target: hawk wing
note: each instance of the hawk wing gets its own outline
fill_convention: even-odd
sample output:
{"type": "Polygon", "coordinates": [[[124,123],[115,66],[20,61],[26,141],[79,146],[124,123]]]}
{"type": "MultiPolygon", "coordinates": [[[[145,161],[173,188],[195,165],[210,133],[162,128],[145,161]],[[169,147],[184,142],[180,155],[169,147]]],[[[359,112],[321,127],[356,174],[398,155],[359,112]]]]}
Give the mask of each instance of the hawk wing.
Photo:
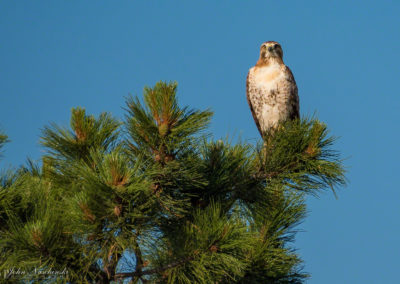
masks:
{"type": "Polygon", "coordinates": [[[261,129],[260,124],[253,107],[249,94],[249,80],[250,70],[247,76],[246,85],[246,93],[247,101],[249,105],[253,118],[259,131],[261,136],[263,136],[261,129]]]}
{"type": "Polygon", "coordinates": [[[291,99],[292,109],[293,111],[290,116],[290,119],[296,119],[300,117],[299,102],[298,92],[298,88],[294,77],[292,72],[291,72],[290,68],[286,66],[286,71],[288,74],[289,89],[291,99]]]}

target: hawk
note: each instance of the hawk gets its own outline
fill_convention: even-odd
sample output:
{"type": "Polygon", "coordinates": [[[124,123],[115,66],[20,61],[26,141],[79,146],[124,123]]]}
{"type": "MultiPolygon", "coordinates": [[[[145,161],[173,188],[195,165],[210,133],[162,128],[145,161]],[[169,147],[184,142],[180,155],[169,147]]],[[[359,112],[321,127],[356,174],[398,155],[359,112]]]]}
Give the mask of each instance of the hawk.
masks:
{"type": "Polygon", "coordinates": [[[246,88],[247,101],[258,129],[263,138],[264,134],[277,126],[278,122],[295,119],[299,117],[299,104],[298,89],[293,75],[290,69],[283,62],[283,52],[280,44],[274,41],[269,41],[261,44],[260,56],[255,66],[250,69],[247,77],[246,88]]]}

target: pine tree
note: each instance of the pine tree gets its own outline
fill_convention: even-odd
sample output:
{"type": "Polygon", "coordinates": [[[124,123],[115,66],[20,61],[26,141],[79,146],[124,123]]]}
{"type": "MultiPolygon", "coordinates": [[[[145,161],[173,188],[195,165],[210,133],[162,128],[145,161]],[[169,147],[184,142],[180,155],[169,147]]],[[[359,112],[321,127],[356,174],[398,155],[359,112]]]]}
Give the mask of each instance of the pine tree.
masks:
{"type": "Polygon", "coordinates": [[[317,194],[322,190],[345,185],[343,165],[337,152],[331,149],[335,138],[328,136],[327,126],[314,118],[285,122],[256,146],[244,142],[214,141],[206,130],[212,116],[211,110],[202,111],[179,107],[176,96],[177,83],[158,82],[153,88],[145,88],[143,102],[136,97],[128,97],[126,104],[126,118],[121,122],[104,112],[97,117],[89,115],[81,108],[72,108],[70,129],[53,124],[42,129],[41,143],[46,150],[40,165],[31,162],[15,171],[4,174],[1,179],[0,199],[0,268],[8,282],[23,283],[33,280],[66,283],[189,283],[302,283],[309,275],[303,271],[302,262],[293,245],[297,225],[305,218],[306,210],[304,198],[306,194],[317,194]]]}

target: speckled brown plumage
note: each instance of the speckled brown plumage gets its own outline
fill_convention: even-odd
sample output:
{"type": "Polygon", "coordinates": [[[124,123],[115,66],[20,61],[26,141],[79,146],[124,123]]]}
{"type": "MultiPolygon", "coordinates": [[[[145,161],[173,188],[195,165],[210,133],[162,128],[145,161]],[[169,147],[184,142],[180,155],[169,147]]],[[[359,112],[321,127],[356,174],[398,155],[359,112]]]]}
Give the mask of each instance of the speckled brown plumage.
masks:
{"type": "Polygon", "coordinates": [[[280,45],[276,42],[270,41],[262,44],[260,52],[260,57],[256,65],[249,70],[246,83],[246,93],[248,102],[254,119],[261,136],[267,131],[275,127],[280,121],[284,121],[288,119],[294,119],[299,117],[299,99],[297,86],[293,75],[291,71],[283,62],[283,52],[280,45]]]}

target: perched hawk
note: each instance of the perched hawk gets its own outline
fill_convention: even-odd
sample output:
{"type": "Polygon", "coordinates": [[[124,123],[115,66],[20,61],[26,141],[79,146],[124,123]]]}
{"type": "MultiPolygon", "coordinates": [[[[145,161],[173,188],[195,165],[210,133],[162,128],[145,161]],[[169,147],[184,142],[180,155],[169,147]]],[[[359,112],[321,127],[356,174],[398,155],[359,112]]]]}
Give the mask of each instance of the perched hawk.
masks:
{"type": "Polygon", "coordinates": [[[276,126],[278,122],[290,119],[294,119],[299,117],[299,106],[298,89],[293,75],[291,71],[283,62],[283,52],[279,43],[273,41],[269,41],[261,44],[260,56],[255,66],[250,69],[247,78],[247,99],[254,119],[261,136],[267,131],[276,126]]]}

